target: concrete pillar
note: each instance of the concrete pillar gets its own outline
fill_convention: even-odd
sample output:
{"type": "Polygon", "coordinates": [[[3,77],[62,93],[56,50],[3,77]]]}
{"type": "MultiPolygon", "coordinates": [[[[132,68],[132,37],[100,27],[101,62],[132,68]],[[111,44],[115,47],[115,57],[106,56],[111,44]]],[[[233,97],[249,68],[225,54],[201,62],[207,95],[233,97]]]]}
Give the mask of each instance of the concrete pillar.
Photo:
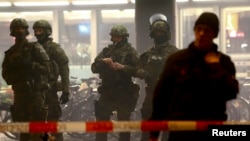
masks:
{"type": "Polygon", "coordinates": [[[91,10],[91,32],[90,37],[91,53],[91,62],[94,62],[95,57],[97,56],[99,52],[98,52],[100,47],[99,46],[98,42],[99,40],[99,36],[98,32],[99,33],[100,15],[100,11],[98,10],[91,10]]]}
{"type": "Polygon", "coordinates": [[[166,15],[170,24],[172,34],[172,38],[170,42],[175,45],[175,0],[136,0],[135,7],[135,13],[136,33],[136,47],[137,49],[140,53],[147,49],[151,44],[152,46],[153,41],[149,36],[149,17],[154,14],[157,13],[161,13],[166,15]]]}
{"type": "Polygon", "coordinates": [[[56,9],[54,12],[53,10],[53,19],[52,26],[53,32],[52,33],[52,37],[55,42],[59,42],[59,34],[60,36],[59,29],[59,17],[58,19],[59,15],[59,13],[56,9]]]}
{"type": "Polygon", "coordinates": [[[53,13],[53,18],[52,27],[53,31],[52,33],[53,41],[54,41],[61,44],[62,43],[61,34],[62,36],[64,29],[65,31],[64,24],[64,18],[63,11],[58,10],[54,10],[53,13]]]}

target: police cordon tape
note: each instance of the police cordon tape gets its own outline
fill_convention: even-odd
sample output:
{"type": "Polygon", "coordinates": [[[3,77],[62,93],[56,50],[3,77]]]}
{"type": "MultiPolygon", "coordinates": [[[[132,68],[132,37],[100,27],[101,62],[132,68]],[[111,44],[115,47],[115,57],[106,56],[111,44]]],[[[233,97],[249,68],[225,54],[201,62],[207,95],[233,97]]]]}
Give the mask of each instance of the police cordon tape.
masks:
{"type": "Polygon", "coordinates": [[[0,123],[0,132],[16,132],[29,133],[50,132],[54,133],[61,132],[126,132],[147,131],[162,131],[160,130],[169,131],[191,131],[191,130],[195,131],[207,130],[209,125],[250,125],[250,122],[241,122],[221,121],[100,121],[96,122],[20,122],[4,123],[0,123]]]}

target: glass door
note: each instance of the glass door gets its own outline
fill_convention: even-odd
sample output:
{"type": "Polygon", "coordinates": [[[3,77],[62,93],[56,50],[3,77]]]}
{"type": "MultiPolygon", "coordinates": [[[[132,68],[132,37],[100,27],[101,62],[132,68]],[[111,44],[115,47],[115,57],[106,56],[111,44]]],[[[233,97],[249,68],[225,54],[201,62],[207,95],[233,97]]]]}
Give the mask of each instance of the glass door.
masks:
{"type": "Polygon", "coordinates": [[[237,70],[237,74],[239,78],[242,78],[249,77],[250,71],[250,29],[249,25],[250,21],[250,7],[229,7],[223,9],[223,19],[225,19],[224,25],[223,25],[225,28],[222,39],[222,43],[224,47],[224,49],[223,49],[225,53],[229,54],[235,63],[237,70]]]}
{"type": "MultiPolygon", "coordinates": [[[[180,48],[186,48],[194,39],[194,35],[193,30],[194,24],[199,15],[203,12],[207,11],[208,12],[212,12],[217,11],[218,8],[208,7],[200,7],[198,8],[185,8],[178,10],[177,14],[178,14],[179,17],[177,22],[176,22],[179,30],[177,32],[177,38],[176,36],[177,46],[180,48]],[[178,13],[179,11],[179,15],[178,13]]],[[[218,42],[217,38],[215,41],[216,42],[218,42]]]]}

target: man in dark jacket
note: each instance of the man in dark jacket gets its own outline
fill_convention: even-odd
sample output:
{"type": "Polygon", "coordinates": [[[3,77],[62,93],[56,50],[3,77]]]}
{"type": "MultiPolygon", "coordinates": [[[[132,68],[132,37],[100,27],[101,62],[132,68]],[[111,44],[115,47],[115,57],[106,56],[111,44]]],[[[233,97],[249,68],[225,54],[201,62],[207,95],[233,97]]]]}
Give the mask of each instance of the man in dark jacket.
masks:
{"type": "MultiPolygon", "coordinates": [[[[188,47],[170,56],[167,61],[163,72],[154,92],[155,96],[153,102],[153,112],[151,120],[191,120],[196,121],[203,120],[205,121],[210,120],[218,120],[222,121],[227,120],[226,109],[226,103],[228,100],[235,99],[239,91],[238,82],[235,77],[236,73],[235,67],[229,56],[226,55],[219,51],[217,45],[212,41],[218,36],[219,28],[219,22],[218,18],[214,13],[206,12],[201,14],[195,23],[194,27],[195,39],[188,47]]],[[[207,139],[206,132],[198,131],[174,131],[170,132],[169,141],[203,141],[207,139]]],[[[158,138],[159,132],[151,132],[150,140],[154,141],[158,138]]]]}
{"type": "MultiPolygon", "coordinates": [[[[50,121],[58,121],[62,115],[62,111],[59,103],[64,104],[69,101],[69,64],[68,66],[69,60],[64,51],[58,43],[53,42],[53,39],[49,37],[52,33],[52,28],[49,22],[45,20],[37,20],[33,25],[33,27],[34,33],[38,41],[43,47],[48,55],[50,59],[50,66],[49,83],[51,87],[50,88],[47,95],[46,96],[46,104],[48,104],[48,115],[47,120],[50,121]],[[62,94],[59,100],[57,92],[62,91],[62,94]],[[58,83],[59,75],[60,77],[60,83],[58,83]]],[[[62,133],[59,133],[55,134],[51,134],[55,136],[55,141],[63,141],[63,137],[62,133]]]]}
{"type": "MultiPolygon", "coordinates": [[[[12,86],[14,93],[14,102],[11,108],[11,112],[12,118],[14,122],[27,122],[34,121],[45,122],[46,116],[46,109],[44,104],[44,100],[45,94],[48,88],[48,78],[47,74],[49,73],[49,58],[41,45],[37,43],[31,43],[25,38],[29,34],[28,29],[28,24],[26,20],[21,18],[16,18],[11,21],[10,26],[10,35],[15,37],[15,44],[8,49],[5,53],[4,60],[2,66],[2,75],[7,84],[12,86]]],[[[41,139],[39,134],[20,133],[20,141],[40,141],[41,139]]]]}
{"type": "MultiPolygon", "coordinates": [[[[98,73],[102,81],[100,87],[98,87],[98,91],[101,95],[99,101],[96,101],[95,106],[95,112],[97,120],[100,121],[110,120],[112,112],[116,111],[118,120],[126,121],[130,120],[130,116],[136,105],[138,94],[139,96],[139,86],[133,82],[132,77],[133,72],[138,60],[139,56],[137,52],[134,47],[133,48],[129,42],[128,44],[128,38],[129,34],[125,26],[121,25],[116,25],[112,27],[110,34],[112,43],[106,47],[99,53],[91,67],[93,73],[98,73]]],[[[96,133],[96,141],[107,141],[107,133],[96,133]]],[[[120,133],[119,141],[130,141],[130,133],[120,133]]]]}
{"type": "MultiPolygon", "coordinates": [[[[146,93],[144,101],[142,105],[142,109],[141,111],[143,120],[148,120],[150,117],[152,113],[152,109],[153,93],[161,72],[162,72],[165,63],[167,58],[172,54],[179,50],[175,46],[170,44],[169,41],[171,39],[171,35],[170,26],[167,20],[166,16],[160,13],[159,13],[152,15],[149,20],[150,20],[150,36],[154,41],[154,45],[152,46],[140,55],[140,58],[138,63],[137,70],[135,76],[145,80],[146,88],[145,86],[145,91],[146,93]]],[[[141,141],[148,141],[149,136],[149,132],[143,132],[142,134],[141,141]]],[[[163,140],[168,137],[166,133],[164,133],[163,136],[163,140]]]]}

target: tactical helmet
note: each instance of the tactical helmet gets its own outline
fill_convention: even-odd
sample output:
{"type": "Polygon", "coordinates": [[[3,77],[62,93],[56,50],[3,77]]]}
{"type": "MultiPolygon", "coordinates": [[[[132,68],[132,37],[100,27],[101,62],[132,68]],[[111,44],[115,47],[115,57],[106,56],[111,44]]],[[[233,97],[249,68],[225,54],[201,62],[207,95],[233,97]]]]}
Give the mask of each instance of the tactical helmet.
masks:
{"type": "Polygon", "coordinates": [[[43,28],[44,29],[47,36],[48,36],[52,34],[52,28],[49,22],[45,20],[40,20],[36,21],[33,25],[33,29],[38,28],[43,28]]]}
{"type": "Polygon", "coordinates": [[[126,27],[122,25],[117,25],[113,26],[110,32],[111,37],[112,35],[116,35],[124,37],[128,37],[129,35],[129,34],[126,27]]]}
{"type": "Polygon", "coordinates": [[[14,28],[19,27],[24,27],[26,31],[26,34],[24,35],[28,35],[29,34],[28,29],[28,24],[26,20],[22,18],[16,18],[12,20],[10,24],[10,35],[14,37],[15,37],[16,33],[15,35],[14,28]]]}
{"type": "Polygon", "coordinates": [[[158,13],[153,15],[152,15],[149,20],[150,21],[150,25],[151,25],[156,21],[160,21],[158,20],[162,21],[166,21],[167,23],[167,17],[164,15],[160,13],[158,13]]]}
{"type": "Polygon", "coordinates": [[[159,14],[155,14],[151,16],[149,20],[150,22],[150,37],[154,38],[153,32],[154,33],[156,31],[163,31],[167,33],[168,39],[172,38],[171,37],[170,26],[167,20],[167,17],[165,15],[158,13],[159,14]]]}

